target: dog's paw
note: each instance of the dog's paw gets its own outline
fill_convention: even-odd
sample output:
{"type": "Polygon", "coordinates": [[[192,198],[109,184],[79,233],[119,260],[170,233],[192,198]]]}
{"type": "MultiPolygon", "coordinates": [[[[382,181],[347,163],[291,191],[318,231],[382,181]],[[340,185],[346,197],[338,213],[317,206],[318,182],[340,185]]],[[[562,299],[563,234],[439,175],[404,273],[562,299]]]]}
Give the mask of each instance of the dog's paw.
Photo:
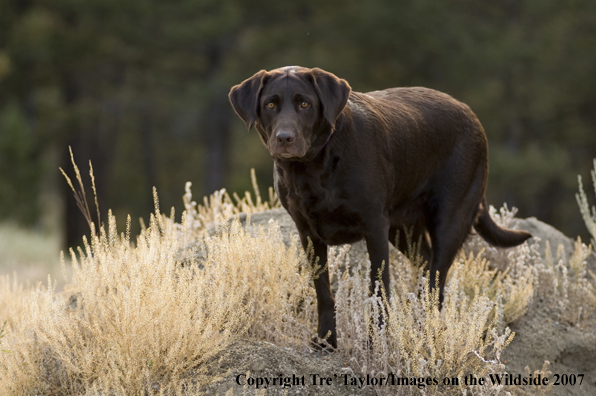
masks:
{"type": "Polygon", "coordinates": [[[332,352],[337,349],[337,341],[336,336],[334,332],[328,331],[324,337],[318,336],[313,337],[311,341],[311,347],[317,351],[323,351],[332,352]]]}

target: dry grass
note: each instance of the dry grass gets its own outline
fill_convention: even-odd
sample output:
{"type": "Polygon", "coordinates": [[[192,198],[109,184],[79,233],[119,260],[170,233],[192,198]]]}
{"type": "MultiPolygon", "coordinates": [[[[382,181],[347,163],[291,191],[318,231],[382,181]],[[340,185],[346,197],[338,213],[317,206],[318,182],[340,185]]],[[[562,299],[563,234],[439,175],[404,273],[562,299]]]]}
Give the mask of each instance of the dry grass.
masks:
{"type": "Polygon", "coordinates": [[[187,226],[197,233],[213,225],[218,217],[224,215],[229,218],[231,214],[236,215],[240,213],[244,213],[248,214],[281,207],[281,205],[272,187],[268,188],[269,200],[264,202],[262,200],[254,169],[251,169],[251,179],[255,197],[254,202],[250,193],[246,191],[244,197],[240,198],[237,193],[233,193],[235,204],[225,188],[215,192],[208,197],[203,197],[203,206],[192,200],[191,182],[187,182],[185,186],[185,193],[183,196],[183,200],[187,217],[187,226]]]}
{"type": "MultiPolygon", "coordinates": [[[[248,237],[238,224],[214,238],[204,238],[202,248],[208,252],[199,265],[197,255],[186,252],[183,265],[178,252],[188,245],[189,234],[184,215],[181,228],[174,221],[174,213],[168,218],[160,213],[156,193],[154,193],[156,208],[148,227],[142,230],[135,243],[130,241],[130,219],[125,233],[118,234],[116,220],[110,212],[108,225],[84,240],[84,249],[71,253],[73,272],[61,293],[55,293],[50,279],[47,286],[27,291],[14,279],[0,277],[0,290],[3,326],[0,360],[0,393],[22,395],[34,394],[65,395],[92,393],[138,395],[153,391],[163,394],[183,394],[215,380],[203,363],[222,350],[237,337],[252,332],[271,334],[273,339],[294,324],[291,319],[301,317],[294,311],[305,296],[295,285],[302,283],[309,294],[307,273],[297,274],[298,263],[304,259],[295,246],[288,250],[272,230],[259,238],[248,237]],[[260,321],[269,316],[270,330],[261,328],[260,321]],[[288,313],[279,311],[285,297],[288,313]],[[277,290],[269,286],[278,284],[284,288],[277,290]]],[[[95,230],[88,208],[84,205],[91,230],[95,230]]],[[[80,174],[77,170],[77,178],[83,191],[80,174]]]]}
{"type": "Polygon", "coordinates": [[[248,336],[297,349],[307,348],[316,320],[316,297],[310,283],[313,274],[308,266],[305,253],[299,245],[299,241],[295,238],[289,247],[285,247],[282,235],[276,223],[269,224],[267,228],[260,227],[253,233],[248,231],[236,220],[230,224],[226,221],[219,222],[217,234],[211,237],[203,234],[200,247],[203,251],[204,261],[200,264],[206,267],[221,267],[221,263],[228,262],[240,272],[250,286],[249,294],[245,298],[250,299],[248,327],[248,336]]]}
{"type": "MultiPolygon", "coordinates": [[[[512,249],[502,249],[498,250],[488,245],[479,236],[472,236],[463,247],[465,251],[487,251],[491,261],[487,268],[491,272],[491,268],[498,269],[497,276],[512,272],[516,275],[520,271],[532,271],[534,295],[527,304],[518,298],[513,300],[520,303],[514,314],[505,314],[507,324],[525,312],[520,307],[524,305],[528,308],[532,307],[532,301],[541,303],[542,307],[555,310],[555,314],[562,320],[580,327],[592,324],[596,319],[596,275],[587,269],[587,260],[592,254],[593,250],[592,246],[587,246],[578,238],[570,255],[566,254],[562,245],[551,247],[549,241],[534,241],[512,249]]],[[[507,227],[516,213],[503,207],[498,214],[491,206],[491,216],[501,225],[507,227]]],[[[517,291],[511,289],[503,295],[511,295],[517,291]]],[[[482,274],[476,274],[477,279],[482,279],[482,274]]]]}
{"type": "MultiPolygon", "coordinates": [[[[16,274],[11,275],[0,276],[0,326],[5,330],[14,328],[17,324],[17,320],[21,315],[31,295],[30,291],[20,282],[19,282],[16,274]]],[[[2,339],[0,339],[0,348],[2,345],[2,339]]]]}
{"type": "MultiPolygon", "coordinates": [[[[596,250],[596,206],[592,206],[591,211],[588,202],[587,196],[583,189],[582,180],[581,175],[578,175],[579,192],[575,195],[583,218],[587,228],[592,237],[592,244],[596,250]]],[[[595,194],[596,194],[596,157],[594,160],[594,167],[591,173],[592,180],[595,194]]]]}
{"type": "Polygon", "coordinates": [[[538,277],[540,286],[536,293],[537,297],[542,298],[550,308],[555,310],[560,319],[579,327],[596,322],[596,279],[590,275],[586,267],[586,261],[591,252],[591,247],[587,246],[578,238],[571,258],[566,258],[561,246],[557,250],[557,254],[553,257],[548,241],[545,248],[546,256],[545,261],[534,267],[538,277]]]}
{"type": "MultiPolygon", "coordinates": [[[[579,324],[582,320],[582,316],[588,318],[596,311],[596,273],[588,271],[589,278],[586,274],[586,266],[582,256],[589,253],[582,248],[578,253],[580,246],[579,240],[574,255],[575,260],[572,264],[572,268],[575,276],[572,280],[575,284],[571,285],[570,288],[572,294],[571,301],[581,301],[581,303],[577,304],[573,313],[577,312],[577,320],[579,324]],[[591,312],[585,312],[586,305],[591,312]]],[[[576,197],[581,213],[587,228],[592,237],[592,246],[596,251],[596,206],[592,206],[591,211],[588,202],[587,196],[583,189],[581,175],[578,175],[579,192],[576,197]]],[[[591,175],[595,194],[596,194],[596,157],[591,175]]],[[[569,286],[569,282],[564,282],[562,286],[569,286]]],[[[566,296],[569,297],[569,292],[566,296]]]]}
{"type": "Polygon", "coordinates": [[[136,247],[132,246],[127,236],[117,234],[114,217],[110,216],[108,231],[92,237],[78,256],[71,252],[74,265],[72,278],[67,282],[64,293],[56,294],[50,289],[36,289],[15,315],[3,348],[11,351],[2,355],[0,388],[3,394],[83,394],[88,391],[102,389],[116,394],[141,395],[151,387],[161,388],[175,394],[200,385],[205,381],[205,368],[199,365],[224,348],[234,337],[248,331],[251,304],[250,285],[242,275],[241,268],[235,265],[204,266],[200,277],[192,269],[175,265],[174,255],[179,244],[176,231],[158,214],[152,217],[150,225],[137,239],[136,247]]]}
{"type": "MultiPolygon", "coordinates": [[[[316,327],[316,301],[306,257],[296,239],[287,247],[276,223],[250,231],[228,219],[242,210],[250,213],[278,205],[273,193],[267,203],[246,196],[235,205],[224,191],[213,195],[203,206],[194,204],[189,184],[184,198],[187,210],[177,225],[173,212],[168,216],[161,215],[155,191],[156,209],[148,224],[133,241],[129,235],[130,219],[125,233],[116,231],[116,220],[110,213],[108,224],[84,241],[84,249],[70,253],[74,269],[61,293],[54,292],[52,282],[32,290],[22,287],[14,278],[0,277],[0,394],[42,395],[100,394],[105,395],[192,394],[218,379],[205,363],[239,337],[263,340],[301,352],[307,351],[316,327]]],[[[584,261],[590,249],[578,241],[574,256],[568,261],[559,253],[542,261],[537,243],[510,249],[497,265],[491,265],[482,254],[464,254],[470,246],[488,249],[472,238],[455,262],[448,278],[443,309],[439,311],[437,295],[431,291],[413,247],[409,259],[400,254],[390,259],[392,295],[385,303],[369,296],[369,263],[352,264],[347,246],[330,249],[329,268],[337,286],[336,294],[339,358],[345,363],[347,372],[380,375],[392,373],[409,381],[428,377],[438,379],[440,385],[400,387],[403,392],[415,394],[460,394],[463,388],[442,385],[443,377],[462,382],[463,376],[504,372],[499,355],[515,335],[505,326],[520,317],[537,298],[549,300],[567,320],[579,325],[593,316],[596,298],[584,261]],[[382,325],[378,325],[379,307],[386,303],[387,311],[382,325]]],[[[488,385],[468,388],[471,393],[480,395],[507,394],[501,387],[488,385]]],[[[514,215],[505,209],[494,217],[503,224],[514,215]]]]}
{"type": "MultiPolygon", "coordinates": [[[[341,277],[336,295],[339,351],[356,372],[384,375],[391,373],[415,381],[419,378],[432,378],[440,382],[438,386],[414,386],[402,388],[407,393],[417,394],[423,390],[428,394],[459,394],[462,388],[458,386],[442,386],[443,378],[455,379],[462,384],[464,375],[473,374],[477,377],[490,373],[503,371],[504,367],[499,361],[500,353],[514,336],[509,330],[498,325],[503,319],[505,303],[513,301],[519,293],[513,293],[505,298],[497,298],[499,291],[513,286],[515,290],[528,286],[528,278],[524,276],[515,279],[509,274],[498,277],[491,273],[484,275],[486,284],[469,289],[471,277],[465,265],[481,268],[486,264],[479,258],[462,256],[454,265],[447,282],[443,309],[438,309],[438,293],[430,291],[426,274],[404,257],[392,260],[392,296],[389,302],[385,323],[380,327],[377,319],[379,303],[375,298],[368,296],[370,280],[368,276],[368,262],[357,268],[351,268],[345,249],[333,256],[332,267],[336,269],[336,276],[341,277]],[[337,268],[344,267],[349,268],[343,272],[337,268]]],[[[529,277],[529,295],[533,294],[529,277]]],[[[386,390],[379,388],[378,393],[386,394],[386,390]]],[[[521,299],[527,302],[527,295],[521,299]]],[[[490,395],[490,387],[485,391],[490,395]]]]}

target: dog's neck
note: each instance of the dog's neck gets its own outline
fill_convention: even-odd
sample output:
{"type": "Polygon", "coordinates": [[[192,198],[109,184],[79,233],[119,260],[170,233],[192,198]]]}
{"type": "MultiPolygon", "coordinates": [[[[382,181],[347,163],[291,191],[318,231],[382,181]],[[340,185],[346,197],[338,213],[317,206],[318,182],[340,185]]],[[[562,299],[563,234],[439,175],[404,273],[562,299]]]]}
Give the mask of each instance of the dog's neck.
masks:
{"type": "Polygon", "coordinates": [[[330,132],[327,138],[327,139],[323,145],[321,149],[322,150],[324,149],[329,142],[335,131],[335,128],[332,127],[330,132]]]}

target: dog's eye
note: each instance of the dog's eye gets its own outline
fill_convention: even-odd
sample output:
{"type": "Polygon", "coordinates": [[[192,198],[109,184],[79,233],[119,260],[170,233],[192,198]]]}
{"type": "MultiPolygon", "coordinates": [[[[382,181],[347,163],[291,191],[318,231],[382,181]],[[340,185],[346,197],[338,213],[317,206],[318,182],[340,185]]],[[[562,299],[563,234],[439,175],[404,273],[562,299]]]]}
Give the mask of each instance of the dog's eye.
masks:
{"type": "Polygon", "coordinates": [[[266,104],[266,107],[270,109],[274,109],[275,108],[275,104],[271,102],[270,102],[266,104]]]}
{"type": "Polygon", "coordinates": [[[304,109],[309,107],[311,105],[307,102],[305,102],[303,101],[300,105],[300,107],[304,109]]]}

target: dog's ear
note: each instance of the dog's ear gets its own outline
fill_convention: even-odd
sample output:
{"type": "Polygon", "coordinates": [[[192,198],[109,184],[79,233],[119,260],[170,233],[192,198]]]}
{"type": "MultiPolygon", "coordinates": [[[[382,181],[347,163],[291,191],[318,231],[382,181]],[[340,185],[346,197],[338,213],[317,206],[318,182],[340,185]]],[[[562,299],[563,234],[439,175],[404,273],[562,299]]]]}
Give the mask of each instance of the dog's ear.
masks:
{"type": "Polygon", "coordinates": [[[351,91],[351,88],[346,80],[341,79],[330,73],[318,68],[312,68],[312,74],[315,88],[319,96],[322,106],[324,115],[333,129],[339,115],[346,105],[351,91]]]}
{"type": "Polygon", "coordinates": [[[264,84],[264,79],[267,74],[266,70],[261,70],[251,77],[239,84],[232,87],[228,96],[232,106],[237,114],[244,121],[249,131],[258,117],[259,97],[264,84]]]}

